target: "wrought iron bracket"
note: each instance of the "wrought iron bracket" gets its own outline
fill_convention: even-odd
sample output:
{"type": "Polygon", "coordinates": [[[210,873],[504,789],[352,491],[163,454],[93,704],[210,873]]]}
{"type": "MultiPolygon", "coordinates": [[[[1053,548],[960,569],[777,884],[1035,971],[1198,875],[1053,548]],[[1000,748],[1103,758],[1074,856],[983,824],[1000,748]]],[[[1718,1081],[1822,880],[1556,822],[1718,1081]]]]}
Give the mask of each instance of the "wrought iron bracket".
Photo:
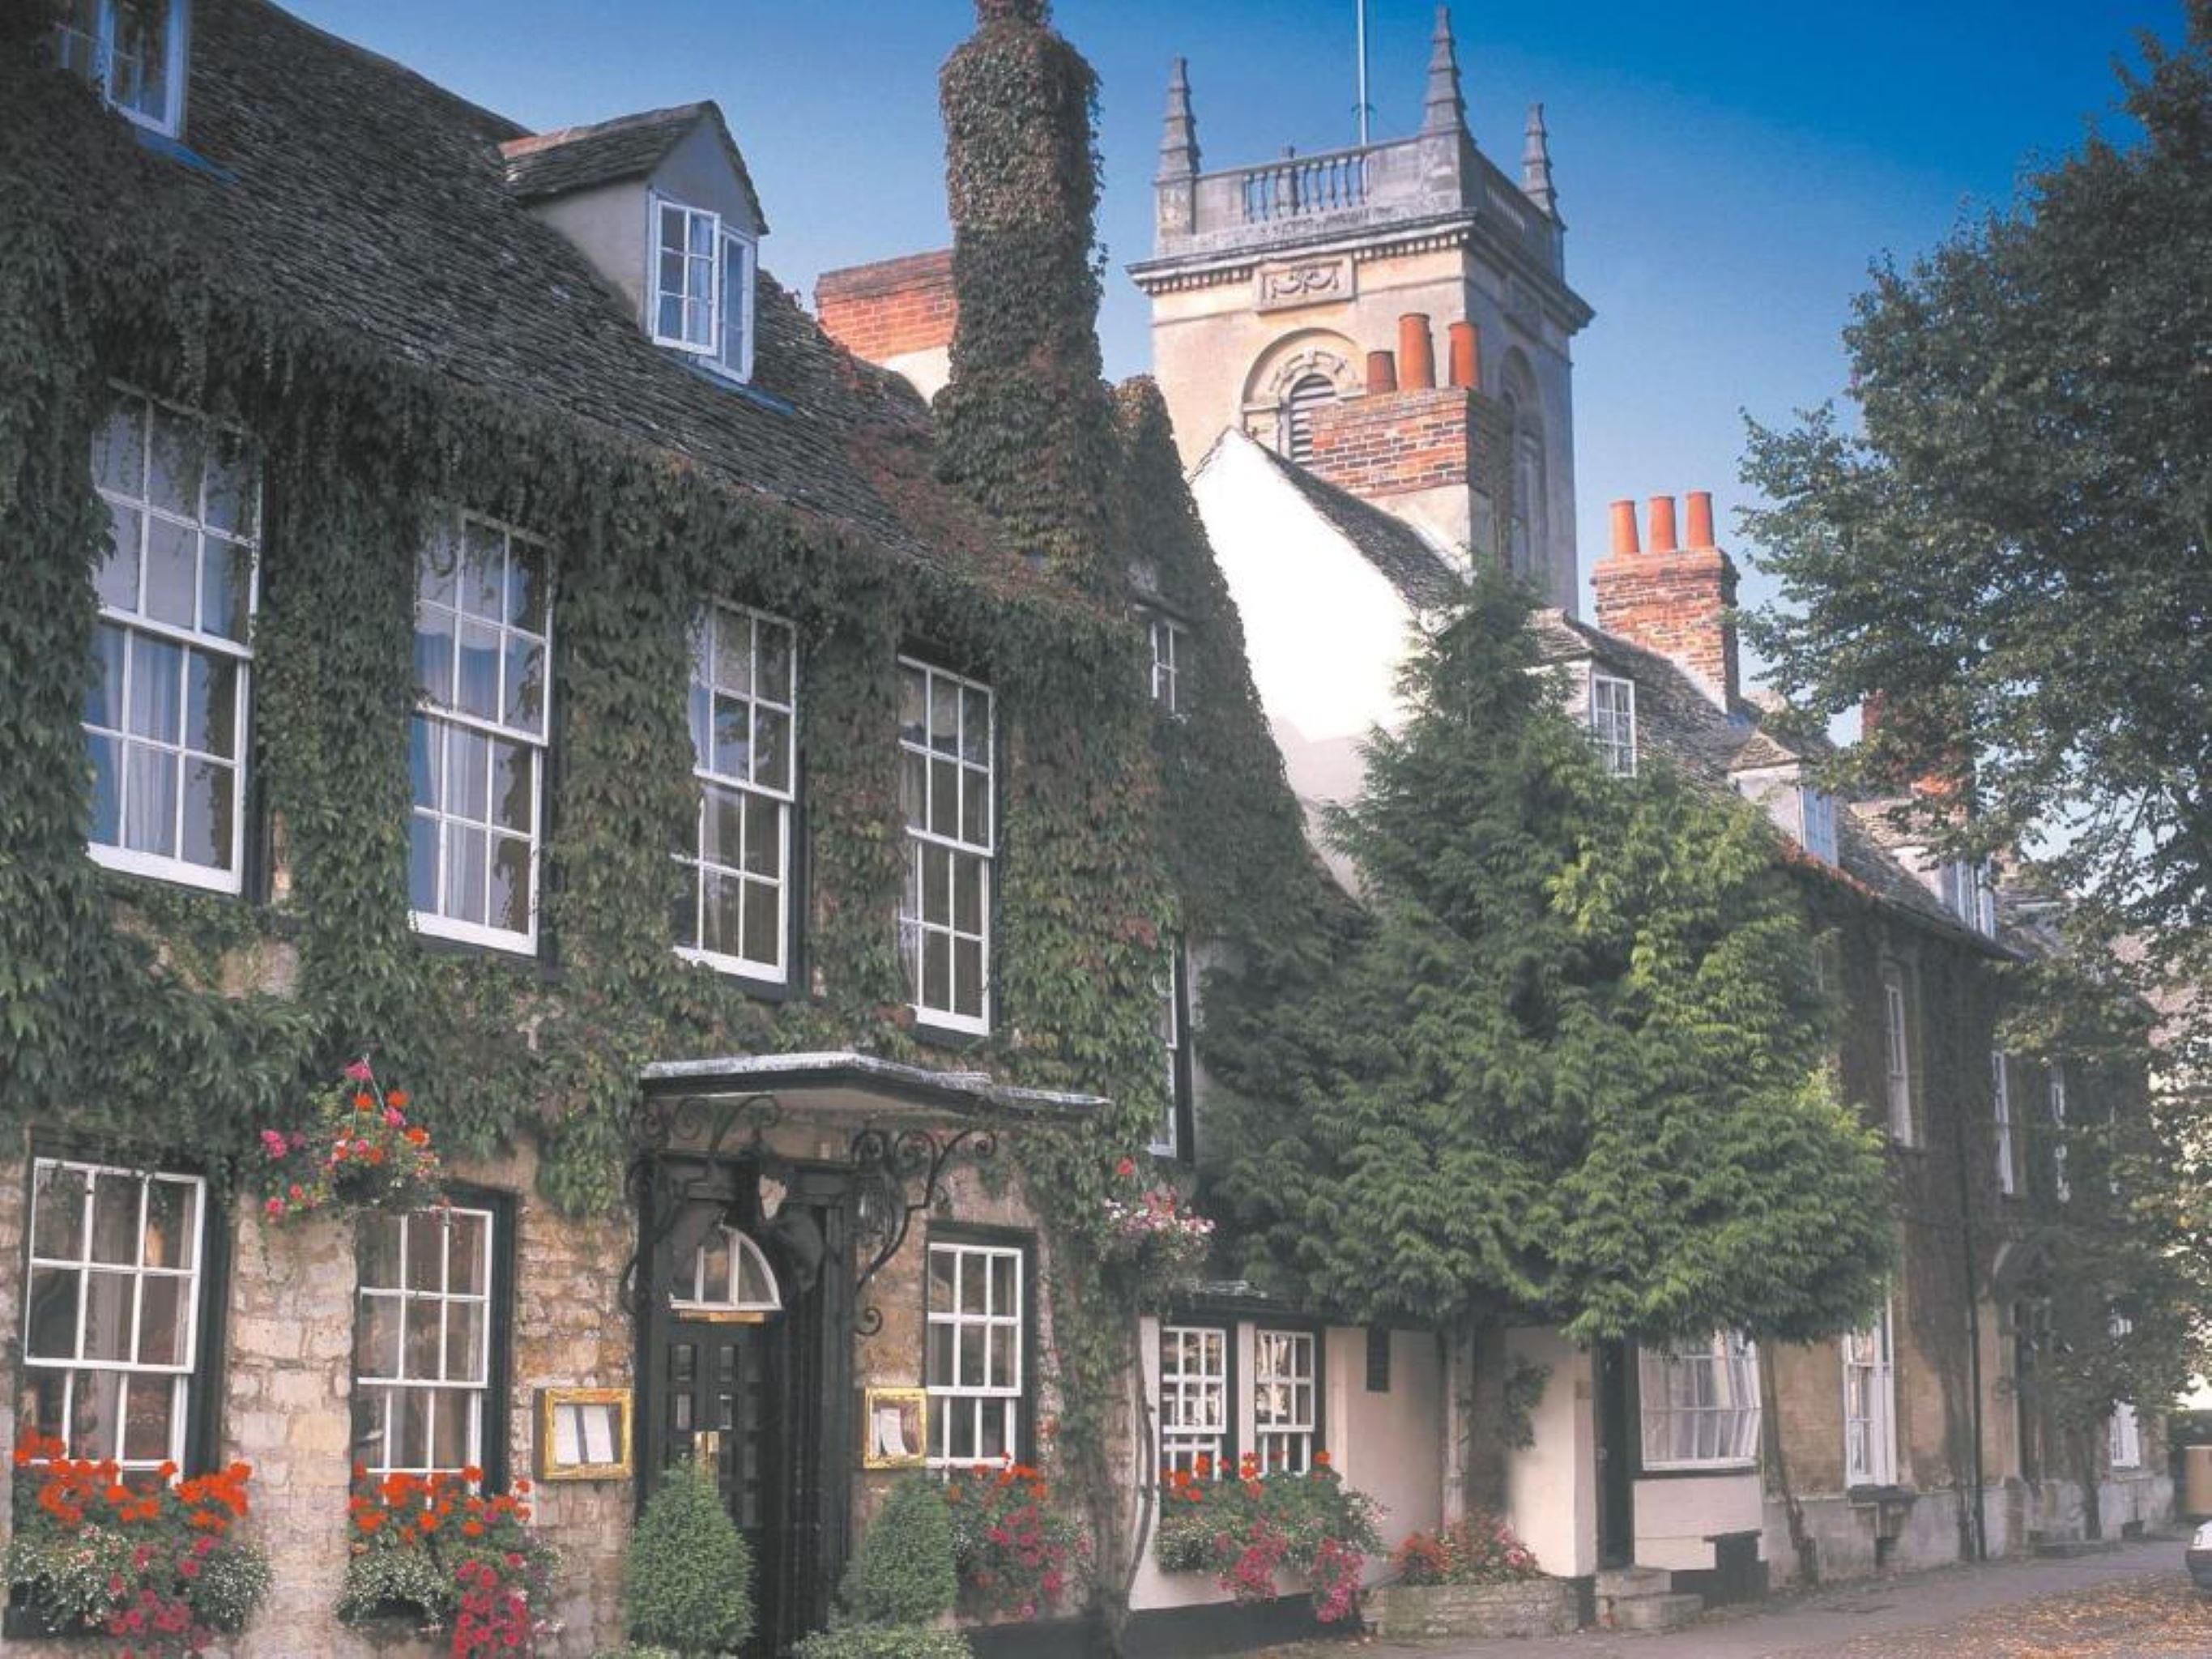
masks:
{"type": "Polygon", "coordinates": [[[783,1116],[780,1102],[765,1093],[711,1102],[692,1097],[647,1101],[640,1109],[634,1125],[635,1150],[626,1181],[646,1228],[620,1279],[622,1304],[633,1316],[638,1312],[641,1270],[676,1229],[688,1201],[708,1196],[717,1178],[716,1162],[741,1150],[732,1139],[744,1127],[751,1131],[742,1149],[757,1149],[783,1116]],[[656,1177],[663,1177],[661,1194],[655,1194],[656,1177]],[[673,1173],[681,1165],[693,1166],[686,1174],[673,1173]]]}
{"type": "Polygon", "coordinates": [[[941,1194],[945,1173],[957,1155],[979,1162],[995,1159],[999,1147],[995,1130],[978,1126],[967,1127],[943,1139],[931,1129],[912,1127],[894,1131],[872,1125],[855,1132],[850,1147],[856,1192],[855,1238],[861,1249],[874,1249],[854,1283],[856,1334],[872,1337],[883,1328],[881,1309],[859,1302],[861,1291],[905,1245],[915,1217],[933,1206],[941,1194]]]}

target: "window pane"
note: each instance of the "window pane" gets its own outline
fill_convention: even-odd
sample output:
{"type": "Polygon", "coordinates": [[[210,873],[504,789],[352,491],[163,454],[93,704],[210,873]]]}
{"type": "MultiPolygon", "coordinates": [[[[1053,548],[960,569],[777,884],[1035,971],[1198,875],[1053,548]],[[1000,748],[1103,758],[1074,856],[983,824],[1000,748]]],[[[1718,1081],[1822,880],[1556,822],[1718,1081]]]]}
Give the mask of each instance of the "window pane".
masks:
{"type": "Polygon", "coordinates": [[[96,1262],[134,1266],[140,1258],[138,1231],[142,1182],[126,1175],[103,1173],[94,1181],[93,1191],[91,1260],[96,1262]]]}
{"type": "Polygon", "coordinates": [[[754,735],[757,748],[754,758],[754,780],[765,787],[781,790],[789,788],[791,781],[791,749],[789,717],[783,714],[761,706],[756,709],[754,735]]]}
{"type": "Polygon", "coordinates": [[[183,764],[184,788],[181,855],[188,862],[211,869],[229,870],[234,863],[235,773],[232,767],[211,761],[191,760],[183,764]]]}
{"type": "Polygon", "coordinates": [[[438,911],[439,827],[435,821],[417,816],[410,822],[410,908],[429,915],[438,911]]]}
{"type": "Polygon", "coordinates": [[[187,629],[195,626],[199,535],[190,528],[157,516],[148,520],[145,540],[144,614],[154,620],[187,629]]]}
{"type": "Polygon", "coordinates": [[[750,779],[750,705],[743,700],[717,695],[714,701],[714,757],[712,769],[721,775],[739,780],[750,779]]]}
{"type": "Polygon", "coordinates": [[[72,1270],[40,1267],[32,1270],[26,1334],[26,1354],[33,1358],[71,1359],[76,1357],[76,1334],[82,1275],[72,1270]]]}
{"type": "Polygon", "coordinates": [[[155,405],[151,410],[152,440],[147,495],[155,507],[179,516],[197,519],[199,512],[203,465],[203,428],[199,422],[155,405]]]}
{"type": "Polygon", "coordinates": [[[133,1355],[133,1292],[135,1274],[92,1270],[85,1275],[82,1358],[106,1361],[128,1361],[133,1355]]]}
{"type": "Polygon", "coordinates": [[[783,808],[775,801],[757,796],[744,797],[745,841],[742,867],[751,874],[773,878],[781,874],[783,808]]]}
{"type": "Polygon", "coordinates": [[[169,1378],[138,1376],[129,1382],[123,1426],[123,1457],[132,1462],[158,1463],[169,1458],[175,1445],[173,1417],[177,1392],[176,1383],[169,1378]]]}
{"type": "Polygon", "coordinates": [[[491,624],[464,617],[459,623],[459,674],[453,706],[460,712],[487,720],[495,720],[501,712],[498,682],[501,649],[499,630],[491,624]]]}
{"type": "Polygon", "coordinates": [[[900,690],[899,729],[902,741],[918,746],[925,745],[927,739],[926,722],[927,695],[925,676],[920,669],[908,665],[902,665],[900,690]]]}
{"type": "Polygon", "coordinates": [[[484,1305],[477,1302],[455,1301],[446,1304],[446,1374],[449,1378],[473,1382],[480,1380],[484,1373],[484,1305]]]}
{"type": "Polygon", "coordinates": [[[70,1420],[66,1433],[73,1454],[78,1457],[101,1460],[119,1455],[122,1376],[115,1371],[78,1371],[72,1376],[70,1420]]]}
{"type": "Polygon", "coordinates": [[[709,785],[705,788],[705,812],[700,854],[707,861],[731,868],[739,868],[743,862],[744,820],[749,815],[746,795],[741,791],[709,785]]]}
{"type": "Polygon", "coordinates": [[[187,1351],[185,1326],[187,1280],[179,1276],[149,1276],[143,1280],[140,1303],[137,1359],[141,1364],[167,1365],[182,1364],[187,1351]]]}
{"type": "Polygon", "coordinates": [[[425,605],[418,610],[416,623],[416,665],[417,690],[440,707],[452,707],[454,695],[453,649],[456,622],[453,613],[441,607],[425,605]]]}
{"type": "Polygon", "coordinates": [[[482,1213],[452,1211],[447,1221],[448,1289],[452,1294],[485,1295],[488,1281],[489,1232],[487,1218],[482,1213]]]}
{"type": "Polygon", "coordinates": [[[177,757],[167,751],[126,744],[125,751],[125,786],[123,845],[130,848],[169,857],[175,856],[177,793],[179,781],[177,757]]]}
{"type": "Polygon", "coordinates": [[[100,564],[94,582],[100,603],[132,613],[138,610],[138,592],[143,517],[137,508],[110,502],[111,550],[100,564]]]}
{"type": "Polygon", "coordinates": [[[356,1323],[354,1369],[357,1376],[391,1378],[399,1375],[402,1322],[402,1299],[393,1295],[364,1295],[359,1300],[356,1323]]]}
{"type": "Polygon", "coordinates": [[[180,741],[182,728],[182,676],[185,652],[178,646],[139,634],[131,641],[129,732],[171,745],[180,741]]]}
{"type": "Polygon", "coordinates": [[[961,688],[953,681],[943,676],[932,676],[930,688],[930,747],[950,755],[957,751],[959,737],[961,688]]]}
{"type": "Polygon", "coordinates": [[[526,932],[530,922],[530,844],[526,839],[510,836],[493,836],[490,840],[489,890],[486,912],[488,925],[513,932],[526,932]]]}
{"type": "Polygon", "coordinates": [[[507,653],[504,719],[508,725],[532,733],[543,732],[544,718],[544,647],[541,641],[520,635],[508,635],[507,653]]]}
{"type": "Polygon", "coordinates": [[[490,816],[489,775],[492,740],[481,732],[457,725],[441,726],[447,757],[443,783],[445,811],[475,823],[489,822],[490,816]]]}
{"type": "Polygon", "coordinates": [[[410,1297],[404,1304],[404,1326],[403,1375],[410,1379],[436,1379],[441,1374],[441,1302],[433,1298],[410,1297]]]}
{"type": "Polygon", "coordinates": [[[487,740],[491,769],[488,819],[497,827],[527,834],[533,822],[537,750],[529,745],[495,738],[487,740]]]}
{"type": "Polygon", "coordinates": [[[964,768],[962,775],[962,819],[959,833],[963,840],[978,844],[988,843],[991,837],[990,805],[990,774],[964,768]]]}
{"type": "Polygon", "coordinates": [[[973,688],[963,688],[961,752],[964,759],[978,763],[988,763],[990,759],[990,723],[989,700],[986,693],[973,688]]]}
{"type": "Polygon", "coordinates": [[[118,738],[92,737],[88,741],[93,771],[93,821],[91,838],[97,844],[113,846],[121,844],[121,787],[122,744],[118,738]]]}
{"type": "Polygon", "coordinates": [[[740,877],[710,870],[704,872],[704,908],[702,948],[713,954],[732,957],[742,955],[743,934],[744,882],[740,877]]]}
{"type": "Polygon", "coordinates": [[[740,955],[749,960],[773,965],[780,957],[779,932],[780,908],[777,888],[757,882],[744,884],[744,943],[740,955]]]}
{"type": "Polygon", "coordinates": [[[183,733],[185,744],[203,753],[225,758],[235,758],[237,692],[240,667],[235,659],[196,650],[186,653],[186,677],[183,733]]]}
{"type": "Polygon", "coordinates": [[[956,839],[960,836],[959,769],[953,761],[934,758],[930,763],[930,807],[928,828],[933,834],[956,839]]]}
{"type": "MultiPolygon", "coordinates": [[[[137,496],[143,489],[146,404],[137,398],[128,398],[112,410],[94,438],[93,461],[95,483],[102,488],[137,496]]],[[[79,0],[79,9],[90,12],[98,0],[79,0]]]]}
{"type": "Polygon", "coordinates": [[[204,631],[243,643],[247,636],[252,556],[237,543],[210,536],[204,544],[201,568],[200,626],[204,631]]]}

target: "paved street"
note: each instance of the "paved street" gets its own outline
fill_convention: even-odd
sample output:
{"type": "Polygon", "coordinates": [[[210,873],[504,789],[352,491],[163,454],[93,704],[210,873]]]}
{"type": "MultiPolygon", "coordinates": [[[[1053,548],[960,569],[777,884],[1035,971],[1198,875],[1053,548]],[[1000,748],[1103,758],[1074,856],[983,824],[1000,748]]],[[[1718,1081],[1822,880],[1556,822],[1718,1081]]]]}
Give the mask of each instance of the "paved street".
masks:
{"type": "MultiPolygon", "coordinates": [[[[2179,1539],[2129,1544],[2119,1553],[2067,1561],[2004,1562],[1777,1596],[1755,1607],[1726,1609],[1683,1631],[1651,1637],[1589,1631],[1567,1638],[1459,1644],[1371,1643],[1368,1652],[1435,1659],[2212,1659],[2212,1599],[2195,1593],[2181,1565],[2179,1539]]],[[[1343,1648],[1319,1645],[1286,1651],[1277,1659],[1315,1659],[1343,1648]]]]}

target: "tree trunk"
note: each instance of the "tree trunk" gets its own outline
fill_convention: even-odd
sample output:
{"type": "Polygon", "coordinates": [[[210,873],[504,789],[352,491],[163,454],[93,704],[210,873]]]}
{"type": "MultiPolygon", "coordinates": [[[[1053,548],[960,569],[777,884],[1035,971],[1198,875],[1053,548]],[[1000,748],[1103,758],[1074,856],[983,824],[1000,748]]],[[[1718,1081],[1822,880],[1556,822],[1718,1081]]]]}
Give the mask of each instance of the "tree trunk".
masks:
{"type": "Polygon", "coordinates": [[[1504,1327],[1491,1317],[1478,1318],[1464,1328],[1462,1340],[1467,1361],[1466,1386],[1462,1397],[1463,1444],[1461,1449],[1462,1487],[1468,1510],[1503,1514],[1506,1506],[1507,1434],[1505,1388],[1508,1368],[1504,1327]]]}

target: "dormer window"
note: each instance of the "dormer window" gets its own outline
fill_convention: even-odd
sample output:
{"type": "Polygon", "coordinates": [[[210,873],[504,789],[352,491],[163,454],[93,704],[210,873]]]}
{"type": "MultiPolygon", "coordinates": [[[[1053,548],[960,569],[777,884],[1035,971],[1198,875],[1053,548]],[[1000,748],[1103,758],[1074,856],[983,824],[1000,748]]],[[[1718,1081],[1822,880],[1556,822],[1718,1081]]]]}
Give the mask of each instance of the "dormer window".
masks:
{"type": "Polygon", "coordinates": [[[1942,896],[1946,907],[1965,925],[1986,936],[1994,936],[1996,931],[1996,902],[1993,867],[1986,863],[1964,859],[1950,860],[1943,866],[1941,875],[1942,896]]]}
{"type": "Polygon", "coordinates": [[[752,355],[753,252],[750,240],[732,230],[720,215],[657,197],[653,198],[654,243],[651,321],[653,343],[692,354],[711,368],[740,380],[750,378],[752,355]]]}
{"type": "Polygon", "coordinates": [[[1832,865],[1839,863],[1834,799],[1828,793],[1808,785],[1800,785],[1799,796],[1803,847],[1809,853],[1832,865]]]}
{"type": "Polygon", "coordinates": [[[1633,777],[1637,771],[1637,745],[1634,682],[1628,679],[1595,672],[1590,676],[1589,720],[1591,737],[1606,772],[1616,776],[1633,777]]]}
{"type": "Polygon", "coordinates": [[[173,138],[182,130],[188,0],[64,0],[58,24],[58,51],[61,64],[94,84],[106,102],[136,124],[173,138]]]}

